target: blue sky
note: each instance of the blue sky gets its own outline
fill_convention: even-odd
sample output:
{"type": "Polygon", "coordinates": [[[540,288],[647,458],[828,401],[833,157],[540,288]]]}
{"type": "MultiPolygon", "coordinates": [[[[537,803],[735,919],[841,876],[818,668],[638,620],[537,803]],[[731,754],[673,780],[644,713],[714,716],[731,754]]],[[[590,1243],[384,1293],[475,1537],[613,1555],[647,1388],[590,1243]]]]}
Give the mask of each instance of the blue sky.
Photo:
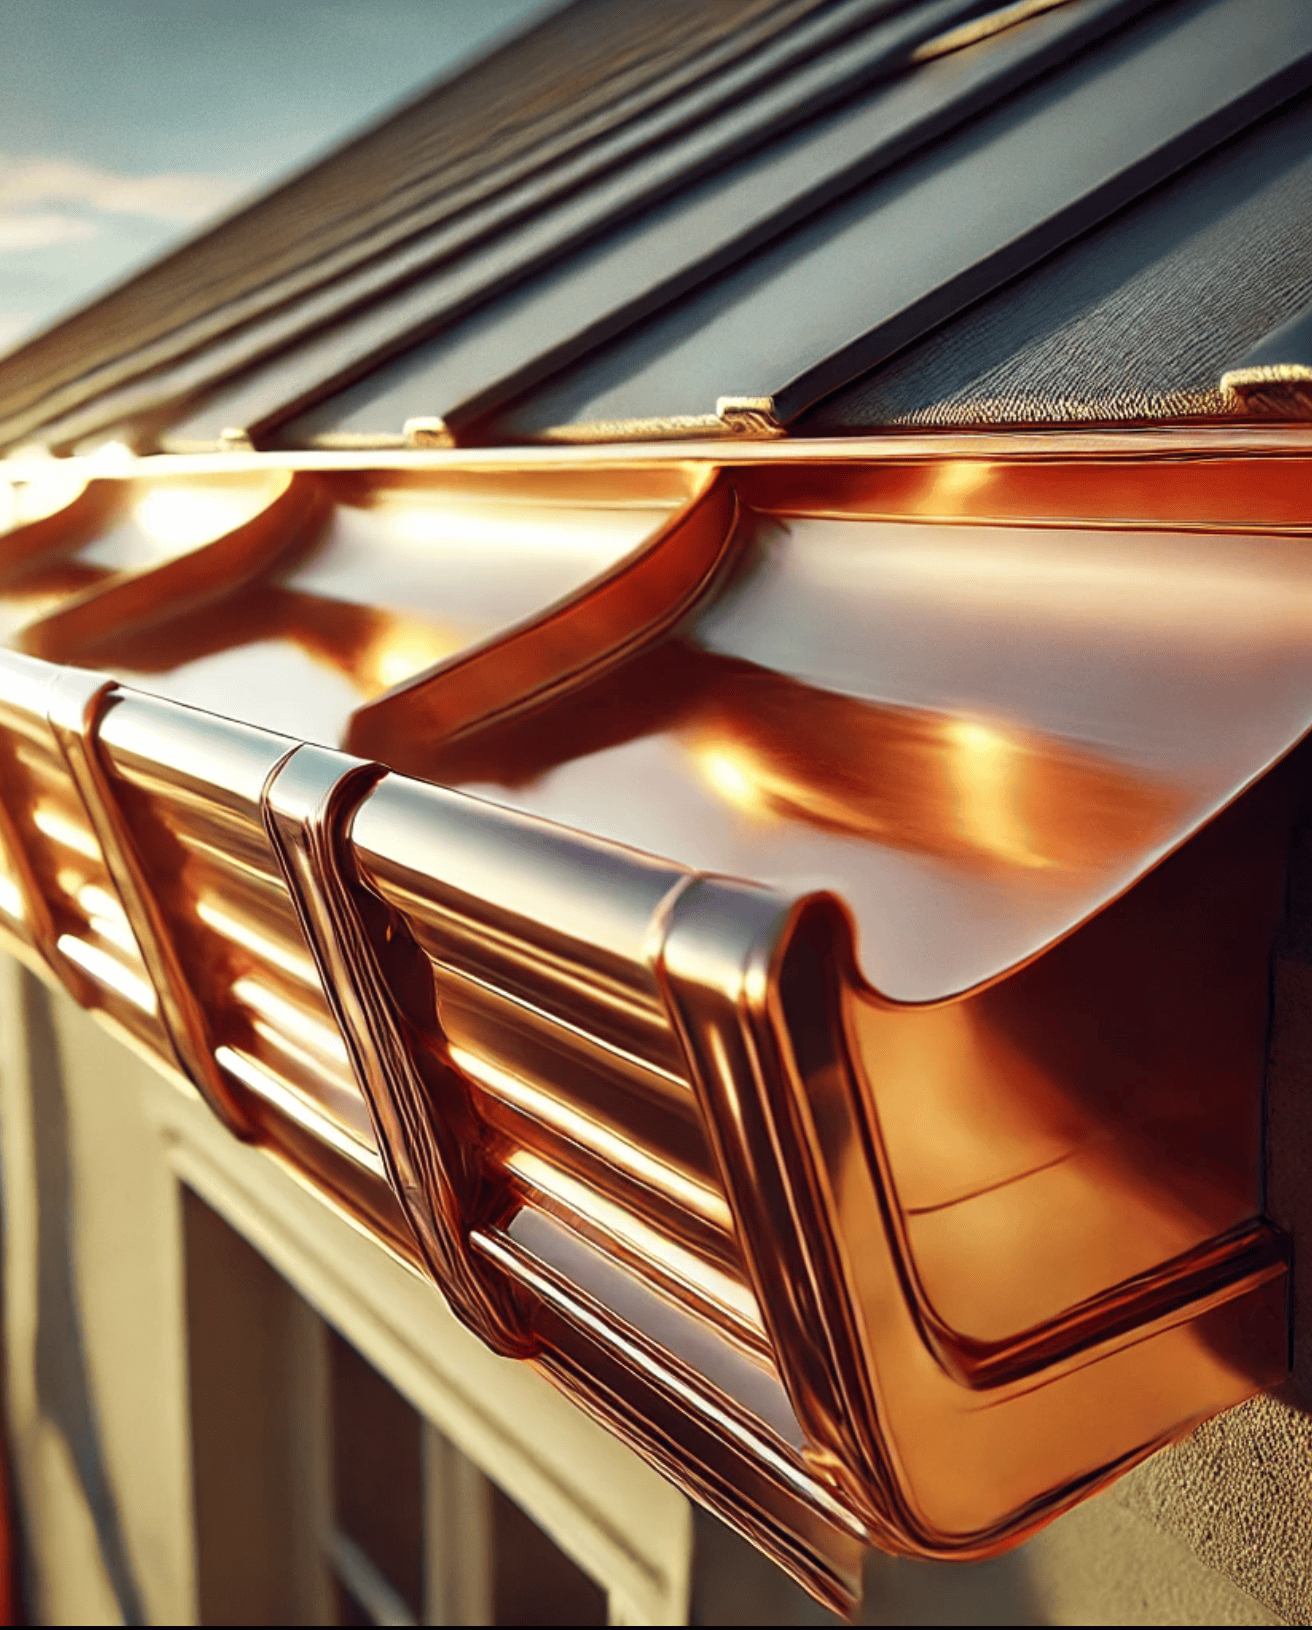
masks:
{"type": "Polygon", "coordinates": [[[0,353],[227,209],[339,140],[542,9],[541,0],[0,0],[0,353]]]}

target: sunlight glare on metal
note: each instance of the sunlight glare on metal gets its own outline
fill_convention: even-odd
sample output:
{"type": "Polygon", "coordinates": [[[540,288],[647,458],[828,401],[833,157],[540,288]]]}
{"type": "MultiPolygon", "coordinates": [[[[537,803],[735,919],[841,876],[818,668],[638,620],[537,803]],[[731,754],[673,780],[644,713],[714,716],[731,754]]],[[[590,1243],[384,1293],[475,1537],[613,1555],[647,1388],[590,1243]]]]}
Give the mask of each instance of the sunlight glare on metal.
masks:
{"type": "Polygon", "coordinates": [[[760,1310],[748,1287],[654,1229],[627,1210],[528,1150],[517,1149],[507,1158],[507,1168],[531,1185],[617,1238],[635,1254],[696,1287],[706,1298],[729,1312],[750,1329],[760,1330],[760,1310]]]}
{"type": "Polygon", "coordinates": [[[1024,774],[1024,753],[1006,732],[981,721],[963,718],[949,721],[945,727],[951,775],[959,796],[959,817],[963,826],[983,849],[1008,863],[1027,868],[1043,868],[1052,864],[1031,847],[1018,805],[1019,778],[1024,774]]]}
{"type": "Polygon", "coordinates": [[[280,480],[249,483],[170,484],[153,487],[136,501],[133,512],[136,523],[152,542],[167,548],[181,550],[197,547],[236,530],[263,510],[287,483],[284,475],[280,480]]]}
{"type": "Polygon", "coordinates": [[[320,1108],[245,1053],[226,1045],[215,1048],[215,1061],[243,1085],[278,1108],[291,1119],[379,1178],[385,1178],[385,1167],[375,1148],[369,1146],[320,1108]]]}
{"type": "Polygon", "coordinates": [[[106,951],[73,935],[61,935],[57,942],[58,950],[102,985],[112,989],[142,1011],[153,1014],[158,1006],[155,992],[150,986],[106,951]]]}
{"type": "Polygon", "coordinates": [[[118,440],[111,440],[101,445],[88,455],[85,462],[95,475],[102,477],[122,477],[133,473],[137,458],[130,446],[118,440]]]}
{"type": "Polygon", "coordinates": [[[376,497],[371,510],[385,525],[390,539],[412,547],[463,556],[490,550],[509,550],[528,555],[565,553],[571,557],[585,556],[601,564],[617,559],[639,544],[668,517],[669,505],[643,505],[588,508],[580,505],[514,504],[494,505],[446,500],[439,505],[421,495],[386,491],[376,497]]]}
{"type": "Polygon", "coordinates": [[[727,1204],[718,1192],[688,1177],[666,1162],[655,1159],[634,1140],[622,1137],[591,1117],[585,1116],[555,1096],[463,1048],[451,1046],[451,1059],[458,1069],[499,1096],[589,1148],[657,1190],[676,1195],[679,1201],[713,1224],[729,1230],[733,1221],[727,1204]]]}
{"type": "Polygon", "coordinates": [[[969,459],[948,459],[935,468],[928,505],[936,510],[952,512],[963,506],[963,501],[975,495],[988,484],[993,475],[994,466],[988,461],[969,459]]]}
{"type": "Polygon", "coordinates": [[[311,959],[277,943],[247,923],[238,919],[206,897],[197,901],[195,909],[198,918],[225,938],[254,953],[313,989],[320,989],[318,972],[311,959]]]}
{"type": "Polygon", "coordinates": [[[414,622],[395,620],[372,642],[358,666],[357,676],[362,688],[370,696],[386,691],[433,666],[468,643],[468,638],[454,630],[427,626],[414,622]]]}
{"type": "Polygon", "coordinates": [[[694,757],[705,780],[716,793],[734,806],[754,814],[765,813],[767,803],[748,757],[734,748],[718,744],[713,746],[702,746],[694,749],[694,757]]]}
{"type": "Polygon", "coordinates": [[[118,900],[106,890],[88,882],[77,891],[78,903],[87,914],[90,927],[102,937],[132,955],[139,956],[140,951],[127,916],[118,900]]]}
{"type": "Polygon", "coordinates": [[[89,829],[70,820],[63,812],[48,804],[40,804],[33,810],[32,820],[37,829],[54,842],[90,859],[101,860],[101,852],[95,836],[89,829]]]}
{"type": "Polygon", "coordinates": [[[233,996],[263,1017],[299,1038],[309,1049],[322,1058],[328,1058],[346,1070],[350,1067],[349,1056],[340,1035],[335,1028],[307,1013],[298,1005],[277,994],[252,976],[244,976],[231,987],[233,996]]]}
{"type": "Polygon", "coordinates": [[[50,461],[51,467],[27,472],[22,479],[0,479],[0,535],[57,513],[73,502],[87,486],[85,474],[50,461]]]}
{"type": "Polygon", "coordinates": [[[14,921],[21,922],[25,920],[27,915],[24,901],[20,889],[11,877],[0,873],[0,912],[14,921]]]}

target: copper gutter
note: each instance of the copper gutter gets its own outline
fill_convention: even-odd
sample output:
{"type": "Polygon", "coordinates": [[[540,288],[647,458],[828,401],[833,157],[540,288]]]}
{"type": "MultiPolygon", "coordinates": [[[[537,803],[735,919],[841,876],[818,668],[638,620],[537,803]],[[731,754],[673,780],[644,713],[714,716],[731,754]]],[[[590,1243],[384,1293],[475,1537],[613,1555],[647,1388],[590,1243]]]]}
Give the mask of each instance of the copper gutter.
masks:
{"type": "Polygon", "coordinates": [[[1,935],[5,944],[434,1279],[460,1317],[496,1348],[532,1363],[836,1607],[852,1602],[866,1544],[937,1558],[986,1555],[1015,1541],[1198,1420],[1281,1378],[1287,1365],[1287,1245],[1261,1215],[1261,1112],[1269,959],[1282,916],[1286,846],[1309,805],[1303,738],[1312,722],[1306,432],[1264,429],[472,452],[378,452],[7,462],[22,507],[0,545],[1,935]]]}

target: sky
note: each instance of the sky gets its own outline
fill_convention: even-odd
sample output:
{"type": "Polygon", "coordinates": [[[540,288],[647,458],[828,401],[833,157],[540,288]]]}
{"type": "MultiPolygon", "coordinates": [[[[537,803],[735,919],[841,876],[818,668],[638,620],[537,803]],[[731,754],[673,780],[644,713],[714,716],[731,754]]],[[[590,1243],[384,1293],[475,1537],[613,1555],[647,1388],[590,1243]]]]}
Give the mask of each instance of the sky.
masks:
{"type": "Polygon", "coordinates": [[[330,147],[544,9],[541,0],[0,0],[0,352],[4,352],[257,191],[330,147]]]}

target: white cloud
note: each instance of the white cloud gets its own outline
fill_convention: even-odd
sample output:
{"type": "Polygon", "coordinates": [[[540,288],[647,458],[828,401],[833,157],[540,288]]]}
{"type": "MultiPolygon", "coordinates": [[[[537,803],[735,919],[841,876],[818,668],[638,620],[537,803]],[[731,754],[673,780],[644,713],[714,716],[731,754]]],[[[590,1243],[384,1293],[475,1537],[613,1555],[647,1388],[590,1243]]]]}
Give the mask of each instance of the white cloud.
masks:
{"type": "Polygon", "coordinates": [[[229,204],[239,189],[236,183],[216,175],[176,173],[136,176],[124,175],[79,162],[54,158],[19,159],[0,154],[0,213],[11,217],[17,212],[50,205],[81,205],[102,213],[147,216],[182,222],[199,222],[229,204]]]}
{"type": "Polygon", "coordinates": [[[49,211],[39,211],[26,214],[0,214],[0,254],[17,251],[43,248],[61,242],[97,236],[99,228],[96,222],[85,217],[68,215],[49,211]]]}
{"type": "MultiPolygon", "coordinates": [[[[80,162],[56,158],[21,159],[0,153],[0,256],[17,255],[104,236],[115,216],[184,224],[200,222],[228,205],[240,189],[236,183],[215,175],[178,173],[125,175],[80,162]]],[[[8,325],[0,314],[0,348],[5,342],[8,325]]]]}

